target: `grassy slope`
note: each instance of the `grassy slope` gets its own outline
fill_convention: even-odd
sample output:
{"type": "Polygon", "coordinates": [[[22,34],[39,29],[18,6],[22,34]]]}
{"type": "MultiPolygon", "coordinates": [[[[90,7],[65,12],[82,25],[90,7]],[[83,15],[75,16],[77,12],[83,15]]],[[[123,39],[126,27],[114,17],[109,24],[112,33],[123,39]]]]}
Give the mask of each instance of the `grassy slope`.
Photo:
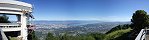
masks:
{"type": "Polygon", "coordinates": [[[110,33],[105,36],[104,40],[112,40],[118,38],[124,34],[130,32],[131,28],[127,28],[129,29],[124,29],[115,31],[110,33]]]}

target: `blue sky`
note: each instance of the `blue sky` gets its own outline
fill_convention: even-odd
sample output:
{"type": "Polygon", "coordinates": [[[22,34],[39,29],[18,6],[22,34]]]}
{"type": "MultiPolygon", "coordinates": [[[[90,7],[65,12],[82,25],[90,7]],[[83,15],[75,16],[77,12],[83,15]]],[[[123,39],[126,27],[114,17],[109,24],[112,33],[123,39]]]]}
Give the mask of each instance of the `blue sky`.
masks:
{"type": "Polygon", "coordinates": [[[132,14],[137,10],[144,10],[148,12],[149,12],[149,0],[21,0],[21,1],[33,4],[34,6],[33,15],[34,15],[36,19],[34,20],[92,20],[107,21],[130,21],[132,14]]]}

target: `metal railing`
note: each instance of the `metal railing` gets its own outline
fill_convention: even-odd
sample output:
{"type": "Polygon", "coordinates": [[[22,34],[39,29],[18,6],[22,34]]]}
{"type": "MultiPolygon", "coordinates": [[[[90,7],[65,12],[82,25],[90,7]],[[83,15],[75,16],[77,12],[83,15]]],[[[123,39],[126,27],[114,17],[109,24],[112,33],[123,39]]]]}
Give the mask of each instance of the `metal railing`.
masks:
{"type": "Polygon", "coordinates": [[[145,29],[142,29],[138,35],[135,40],[144,40],[145,38],[145,34],[146,36],[145,31],[145,29]]]}

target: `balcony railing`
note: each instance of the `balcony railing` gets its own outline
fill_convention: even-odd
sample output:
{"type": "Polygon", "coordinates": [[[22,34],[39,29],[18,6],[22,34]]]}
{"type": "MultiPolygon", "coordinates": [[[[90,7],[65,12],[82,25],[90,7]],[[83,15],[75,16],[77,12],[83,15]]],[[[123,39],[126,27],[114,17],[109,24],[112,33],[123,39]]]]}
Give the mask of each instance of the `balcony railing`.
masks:
{"type": "Polygon", "coordinates": [[[12,28],[17,27],[21,27],[21,24],[17,23],[0,23],[0,27],[3,28],[12,28]]]}
{"type": "Polygon", "coordinates": [[[135,40],[149,40],[149,29],[144,30],[146,29],[142,29],[138,35],[135,40]]]}
{"type": "Polygon", "coordinates": [[[145,30],[143,28],[138,35],[135,40],[144,40],[145,38],[145,30]]]}

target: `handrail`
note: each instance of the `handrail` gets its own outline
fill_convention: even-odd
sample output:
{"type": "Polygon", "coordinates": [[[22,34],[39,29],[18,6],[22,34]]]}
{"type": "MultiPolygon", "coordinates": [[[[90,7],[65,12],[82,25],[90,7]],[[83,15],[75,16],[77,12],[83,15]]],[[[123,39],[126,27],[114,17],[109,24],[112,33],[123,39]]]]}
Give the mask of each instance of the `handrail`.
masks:
{"type": "Polygon", "coordinates": [[[0,26],[20,26],[20,24],[18,23],[0,23],[0,26]]]}
{"type": "Polygon", "coordinates": [[[144,33],[145,31],[144,29],[140,39],[141,40],[142,38],[146,33],[144,33]]]}
{"type": "Polygon", "coordinates": [[[145,36],[144,33],[145,35],[145,30],[143,28],[138,35],[135,40],[142,40],[146,37],[145,36]]]}
{"type": "Polygon", "coordinates": [[[0,23],[0,28],[12,28],[21,27],[21,24],[17,23],[0,23]]]}

